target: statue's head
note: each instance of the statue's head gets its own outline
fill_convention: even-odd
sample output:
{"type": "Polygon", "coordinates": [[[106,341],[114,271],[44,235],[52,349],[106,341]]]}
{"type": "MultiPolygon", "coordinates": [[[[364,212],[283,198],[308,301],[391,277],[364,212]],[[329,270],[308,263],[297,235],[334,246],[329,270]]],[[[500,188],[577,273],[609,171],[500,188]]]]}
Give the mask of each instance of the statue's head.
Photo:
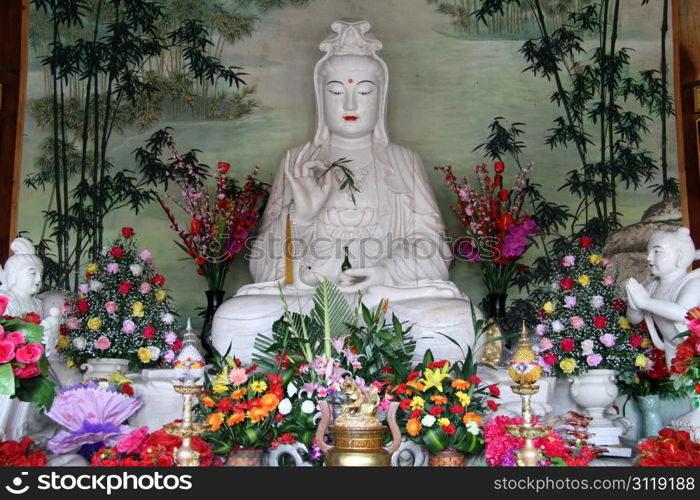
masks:
{"type": "Polygon", "coordinates": [[[9,246],[14,253],[6,262],[1,276],[2,282],[1,290],[9,290],[23,296],[32,296],[39,292],[41,285],[43,266],[40,258],[36,256],[34,246],[30,240],[21,237],[15,239],[9,246]]]}
{"type": "Polygon", "coordinates": [[[314,80],[317,109],[317,129],[314,144],[321,146],[327,142],[331,134],[344,138],[353,139],[371,136],[376,144],[384,145],[388,144],[385,121],[388,83],[388,70],[385,63],[375,53],[383,46],[370,32],[370,23],[362,20],[340,20],[334,22],[331,27],[333,32],[321,43],[320,48],[327,53],[316,65],[314,72],[314,80]]]}
{"type": "Polygon", "coordinates": [[[690,232],[688,228],[682,227],[674,231],[658,231],[653,233],[648,243],[648,249],[647,260],[650,267],[650,271],[653,276],[666,276],[676,272],[686,270],[698,257],[694,244],[690,236],[690,232]]]}

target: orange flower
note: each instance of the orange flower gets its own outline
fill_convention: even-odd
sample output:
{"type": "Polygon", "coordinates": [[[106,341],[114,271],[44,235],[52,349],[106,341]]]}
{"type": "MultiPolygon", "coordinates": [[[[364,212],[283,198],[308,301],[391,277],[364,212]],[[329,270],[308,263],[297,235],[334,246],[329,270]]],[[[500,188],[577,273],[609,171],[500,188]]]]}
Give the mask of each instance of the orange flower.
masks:
{"type": "Polygon", "coordinates": [[[204,397],[200,399],[200,400],[205,407],[211,408],[215,406],[215,402],[214,401],[211,397],[207,396],[204,397]]]}
{"type": "Polygon", "coordinates": [[[261,404],[263,409],[264,409],[268,412],[274,411],[277,407],[280,401],[279,397],[273,393],[268,393],[263,395],[261,399],[261,404]]]}
{"type": "Polygon", "coordinates": [[[264,419],[268,416],[269,412],[261,407],[254,407],[249,410],[247,415],[251,422],[256,423],[264,419]]]}
{"type": "Polygon", "coordinates": [[[247,388],[243,387],[231,392],[230,397],[231,399],[236,400],[242,399],[247,393],[247,388]]]}
{"type": "Polygon", "coordinates": [[[483,425],[482,424],[482,417],[472,412],[467,412],[463,417],[463,423],[467,426],[470,422],[474,422],[479,426],[483,425]]]}
{"type": "Polygon", "coordinates": [[[445,396],[441,395],[432,395],[430,399],[437,405],[441,405],[446,404],[448,400],[445,396]]]}
{"type": "Polygon", "coordinates": [[[422,428],[422,426],[421,422],[417,419],[409,419],[406,425],[406,429],[410,436],[417,436],[422,428]]]}
{"type": "Polygon", "coordinates": [[[405,384],[409,387],[411,387],[416,389],[419,391],[423,391],[424,387],[422,383],[417,380],[411,380],[413,381],[409,381],[405,384]]]}
{"type": "Polygon", "coordinates": [[[245,414],[244,413],[240,411],[235,411],[226,421],[226,425],[229,426],[233,426],[238,423],[242,422],[245,418],[245,414]]]}
{"type": "Polygon", "coordinates": [[[224,415],[222,412],[218,412],[212,414],[207,418],[206,423],[211,425],[211,431],[216,432],[221,426],[224,420],[224,415]]]}
{"type": "Polygon", "coordinates": [[[469,381],[462,379],[457,378],[452,380],[451,385],[454,388],[458,390],[465,390],[469,388],[471,384],[469,381]]]}

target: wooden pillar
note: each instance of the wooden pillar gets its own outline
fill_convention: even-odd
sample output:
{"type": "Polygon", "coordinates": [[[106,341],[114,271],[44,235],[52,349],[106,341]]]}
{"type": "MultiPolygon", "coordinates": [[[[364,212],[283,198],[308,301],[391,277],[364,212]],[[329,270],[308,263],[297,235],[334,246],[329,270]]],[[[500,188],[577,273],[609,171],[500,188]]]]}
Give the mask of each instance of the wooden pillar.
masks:
{"type": "Polygon", "coordinates": [[[700,76],[700,0],[672,0],[672,19],[674,58],[674,79],[676,110],[676,122],[678,146],[678,159],[683,217],[684,224],[690,228],[696,247],[700,249],[700,76]]]}
{"type": "Polygon", "coordinates": [[[0,262],[4,262],[8,256],[10,243],[17,233],[17,218],[21,177],[21,160],[24,119],[24,107],[26,91],[28,34],[28,0],[0,0],[0,217],[0,262]]]}

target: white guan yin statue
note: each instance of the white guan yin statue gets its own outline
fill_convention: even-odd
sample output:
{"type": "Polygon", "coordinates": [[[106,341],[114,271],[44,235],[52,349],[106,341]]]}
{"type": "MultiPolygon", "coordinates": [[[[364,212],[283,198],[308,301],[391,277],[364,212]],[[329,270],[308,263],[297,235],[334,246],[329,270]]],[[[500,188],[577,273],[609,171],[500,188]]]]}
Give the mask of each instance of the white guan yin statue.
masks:
{"type": "MultiPolygon", "coordinates": [[[[648,243],[648,252],[647,259],[653,279],[646,288],[633,278],[628,279],[626,286],[628,301],[627,316],[635,324],[645,321],[655,347],[664,351],[667,364],[669,369],[677,347],[685,338],[677,336],[688,330],[688,321],[686,315],[689,309],[700,305],[700,270],[687,272],[693,261],[700,259],[700,251],[696,250],[688,228],[682,227],[674,231],[659,231],[653,234],[648,243]]],[[[689,431],[694,439],[700,441],[700,409],[696,408],[670,422],[670,428],[689,431]]]]}
{"type": "MultiPolygon", "coordinates": [[[[42,341],[48,358],[55,354],[56,342],[58,338],[60,321],[58,308],[51,306],[46,307],[37,296],[41,287],[43,267],[41,260],[35,254],[35,250],[31,241],[25,238],[16,238],[10,245],[13,255],[9,257],[0,273],[0,295],[6,296],[9,300],[5,314],[12,316],[23,316],[31,311],[43,318],[41,323],[44,328],[44,335],[42,341]]],[[[7,396],[0,396],[0,428],[5,434],[6,438],[17,439],[24,435],[30,414],[31,404],[9,399],[7,396]]]]}
{"type": "Polygon", "coordinates": [[[469,299],[448,278],[448,268],[452,255],[443,235],[445,227],[424,167],[418,153],[390,142],[386,129],[388,70],[385,63],[376,53],[383,45],[372,35],[368,21],[343,19],[332,23],[332,32],[319,46],[326,53],[315,66],[314,78],[317,118],[316,134],[312,140],[286,152],[276,175],[258,235],[252,246],[250,268],[255,283],[243,287],[216,311],[212,329],[212,344],[222,353],[231,345],[231,352],[244,361],[251,360],[255,334],[268,332],[283,312],[277,283],[281,283],[290,308],[306,312],[311,309],[314,288],[325,278],[337,284],[352,305],[360,292],[367,307],[376,306],[382,298],[388,298],[390,310],[401,320],[413,324],[412,333],[417,342],[414,360],[422,359],[425,349],[430,348],[437,359],[462,359],[464,354],[446,336],[454,340],[464,349],[473,343],[474,333],[469,299]],[[352,200],[350,191],[339,188],[343,176],[324,173],[329,165],[342,158],[346,159],[359,189],[352,200]],[[352,268],[342,271],[346,246],[352,268]],[[290,241],[293,249],[285,254],[285,247],[290,241]]]}

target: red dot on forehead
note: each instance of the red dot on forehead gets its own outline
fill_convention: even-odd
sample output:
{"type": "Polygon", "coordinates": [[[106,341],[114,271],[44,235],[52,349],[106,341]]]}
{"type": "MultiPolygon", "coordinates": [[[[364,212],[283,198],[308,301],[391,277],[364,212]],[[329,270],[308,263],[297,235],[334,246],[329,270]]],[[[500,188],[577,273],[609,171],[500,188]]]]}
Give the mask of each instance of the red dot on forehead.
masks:
{"type": "Polygon", "coordinates": [[[354,80],[352,78],[348,78],[348,83],[353,83],[354,80]]]}

